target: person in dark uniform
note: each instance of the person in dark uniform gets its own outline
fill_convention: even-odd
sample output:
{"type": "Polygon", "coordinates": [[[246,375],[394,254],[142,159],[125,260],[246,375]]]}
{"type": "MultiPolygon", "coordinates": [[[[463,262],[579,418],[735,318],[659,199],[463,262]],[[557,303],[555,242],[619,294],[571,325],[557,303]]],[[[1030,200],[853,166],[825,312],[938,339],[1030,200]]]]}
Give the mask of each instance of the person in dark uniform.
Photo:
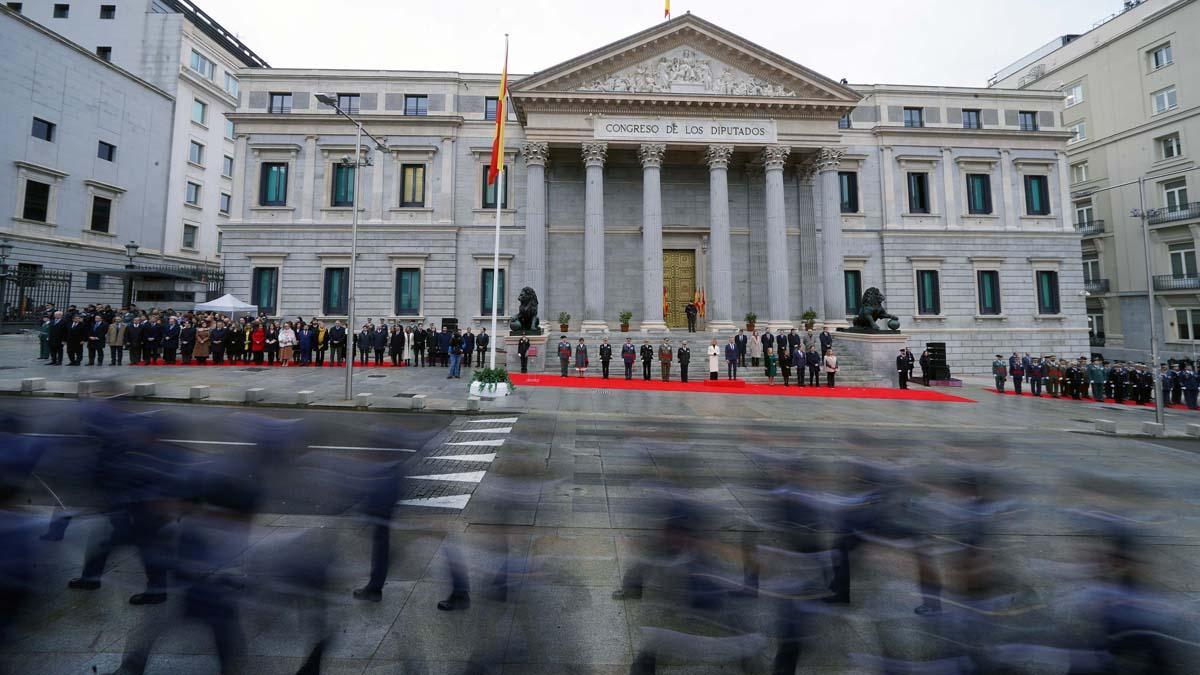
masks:
{"type": "Polygon", "coordinates": [[[490,343],[490,337],[485,326],[475,338],[475,347],[477,355],[477,366],[482,367],[484,363],[485,355],[488,350],[490,343]]]}
{"type": "Polygon", "coordinates": [[[83,346],[90,334],[90,327],[84,324],[82,314],[77,314],[72,317],[72,321],[67,331],[66,343],[67,358],[70,366],[77,366],[81,365],[83,354],[83,346]]]}
{"type": "Polygon", "coordinates": [[[690,359],[690,349],[685,339],[677,351],[677,360],[679,364],[681,381],[684,383],[688,383],[688,375],[690,359]]]}
{"type": "Polygon", "coordinates": [[[1004,393],[1007,379],[1007,365],[1000,354],[996,354],[992,366],[992,372],[995,382],[995,388],[1000,393],[1004,393]]]}
{"type": "Polygon", "coordinates": [[[104,348],[108,330],[105,322],[103,316],[98,314],[94,317],[94,321],[90,329],[90,333],[87,337],[87,343],[89,366],[97,365],[104,366],[104,348]]]}
{"type": "Polygon", "coordinates": [[[805,359],[805,365],[807,368],[810,385],[814,387],[820,387],[820,372],[822,359],[820,355],[816,350],[816,344],[809,344],[804,355],[805,359]]]}
{"type": "Polygon", "coordinates": [[[1175,405],[1179,405],[1182,400],[1182,380],[1180,379],[1182,374],[1182,365],[1177,363],[1169,364],[1173,374],[1170,395],[1170,402],[1175,405]]]}
{"type": "Polygon", "coordinates": [[[463,344],[463,360],[462,365],[471,368],[476,346],[476,337],[469,327],[462,336],[463,344]]]}
{"type": "Polygon", "coordinates": [[[735,336],[734,343],[737,349],[738,355],[738,362],[741,367],[746,367],[746,356],[748,349],[748,337],[745,335],[744,330],[739,330],[737,335],[735,336]]]}
{"type": "Polygon", "coordinates": [[[1107,380],[1111,385],[1113,401],[1119,404],[1123,404],[1127,398],[1128,388],[1128,372],[1125,368],[1123,362],[1117,361],[1108,371],[1108,375],[1107,380]]]}
{"type": "Polygon", "coordinates": [[[562,335],[556,348],[556,352],[560,361],[560,376],[565,377],[569,377],[569,371],[570,361],[572,354],[572,347],[565,335],[562,335]]]}
{"type": "Polygon", "coordinates": [[[1184,362],[1182,371],[1179,377],[1183,394],[1184,400],[1188,409],[1195,410],[1198,408],[1197,399],[1200,392],[1200,379],[1193,370],[1190,362],[1184,362]]]}
{"type": "Polygon", "coordinates": [[[1176,377],[1176,373],[1170,369],[1166,363],[1160,365],[1159,382],[1160,388],[1158,394],[1164,407],[1170,402],[1170,395],[1176,377]]]}
{"type": "Polygon", "coordinates": [[[520,361],[520,373],[527,373],[528,361],[528,353],[530,346],[530,341],[527,336],[521,336],[518,342],[517,349],[520,361]]]}
{"type": "Polygon", "coordinates": [[[1015,351],[1008,359],[1008,372],[1012,380],[1013,387],[1016,395],[1020,396],[1022,393],[1022,384],[1025,371],[1022,360],[1015,351]]]}
{"type": "Polygon", "coordinates": [[[698,308],[694,302],[689,302],[685,308],[685,313],[687,320],[688,332],[696,332],[696,323],[698,315],[698,308]]]}
{"type": "MultiPolygon", "coordinates": [[[[910,349],[906,347],[905,350],[905,354],[908,367],[908,380],[910,381],[914,380],[914,372],[916,364],[916,360],[910,349]]],[[[924,365],[922,368],[924,373],[924,365]]]]}
{"type": "Polygon", "coordinates": [[[49,351],[50,365],[62,365],[64,347],[70,322],[69,320],[65,318],[62,311],[55,311],[48,330],[48,347],[49,351]]]}
{"type": "Polygon", "coordinates": [[[190,365],[192,360],[196,339],[196,327],[190,322],[186,320],[181,324],[179,343],[181,359],[183,364],[190,365]]]}
{"type": "Polygon", "coordinates": [[[1042,386],[1046,373],[1045,366],[1039,357],[1032,357],[1030,366],[1027,372],[1027,381],[1029,385],[1031,394],[1036,397],[1041,397],[1042,393],[1042,386]]]}
{"type": "Polygon", "coordinates": [[[599,349],[599,353],[602,369],[602,379],[609,379],[609,369],[612,356],[612,348],[608,341],[607,337],[603,338],[599,349]]]}
{"type": "Polygon", "coordinates": [[[624,366],[624,374],[626,380],[632,380],[632,368],[637,356],[637,350],[631,342],[631,338],[626,338],[625,344],[622,345],[621,356],[624,366]]]}
{"type": "Polygon", "coordinates": [[[643,380],[651,380],[651,364],[653,359],[654,351],[647,339],[638,351],[643,365],[643,380]]]}
{"type": "Polygon", "coordinates": [[[663,343],[658,349],[658,356],[662,378],[664,382],[669,381],[670,377],[671,363],[674,358],[674,352],[671,346],[669,339],[665,339],[663,343]]]}
{"type": "Polygon", "coordinates": [[[896,364],[898,375],[898,385],[900,389],[908,389],[908,366],[905,349],[900,349],[900,353],[896,358],[896,364]]]}
{"type": "Polygon", "coordinates": [[[162,351],[164,364],[174,364],[176,360],[176,356],[179,346],[179,341],[181,329],[176,318],[177,317],[171,316],[162,333],[162,351]]]}

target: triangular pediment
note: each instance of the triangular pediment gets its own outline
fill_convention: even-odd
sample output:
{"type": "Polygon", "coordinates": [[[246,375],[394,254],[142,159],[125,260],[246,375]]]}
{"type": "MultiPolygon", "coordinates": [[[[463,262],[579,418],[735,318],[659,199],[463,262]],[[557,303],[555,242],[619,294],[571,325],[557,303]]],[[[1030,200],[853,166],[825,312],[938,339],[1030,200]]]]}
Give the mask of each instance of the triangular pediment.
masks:
{"type": "Polygon", "coordinates": [[[697,17],[687,14],[530,76],[510,87],[515,99],[523,95],[574,94],[641,94],[657,97],[661,96],[784,99],[813,104],[855,105],[862,97],[851,89],[697,17]]]}

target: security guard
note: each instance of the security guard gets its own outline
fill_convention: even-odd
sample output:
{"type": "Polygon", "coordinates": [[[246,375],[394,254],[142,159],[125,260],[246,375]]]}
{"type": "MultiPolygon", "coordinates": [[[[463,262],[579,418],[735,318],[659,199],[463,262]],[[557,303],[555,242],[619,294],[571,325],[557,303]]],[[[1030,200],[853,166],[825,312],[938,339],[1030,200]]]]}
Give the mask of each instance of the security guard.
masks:
{"type": "Polygon", "coordinates": [[[640,349],[640,355],[643,365],[643,379],[647,381],[651,379],[651,365],[655,351],[646,339],[640,349]]]}
{"type": "Polygon", "coordinates": [[[677,359],[679,364],[681,381],[687,384],[688,380],[688,376],[690,357],[690,349],[686,340],[684,340],[679,348],[677,352],[677,359]]]}
{"type": "Polygon", "coordinates": [[[992,371],[995,379],[996,389],[999,393],[1004,393],[1005,389],[1005,385],[1007,378],[1007,365],[1001,354],[996,354],[992,366],[992,371]]]}
{"type": "Polygon", "coordinates": [[[612,348],[608,341],[606,337],[602,338],[602,342],[599,348],[599,353],[602,369],[602,379],[609,379],[609,367],[612,356],[612,348]]]}

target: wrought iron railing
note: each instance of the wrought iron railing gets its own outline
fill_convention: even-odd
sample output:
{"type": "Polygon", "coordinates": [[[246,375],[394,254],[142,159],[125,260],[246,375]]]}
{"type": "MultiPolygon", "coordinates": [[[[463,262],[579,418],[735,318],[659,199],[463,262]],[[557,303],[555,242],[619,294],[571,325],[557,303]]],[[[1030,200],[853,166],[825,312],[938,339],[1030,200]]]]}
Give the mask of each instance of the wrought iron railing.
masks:
{"type": "Polygon", "coordinates": [[[1200,219],[1200,202],[1191,202],[1172,207],[1167,207],[1149,210],[1147,214],[1149,224],[1157,224],[1195,219],[1200,219]]]}
{"type": "Polygon", "coordinates": [[[1110,284],[1109,279],[1093,279],[1089,281],[1085,281],[1085,290],[1089,293],[1093,294],[1110,292],[1110,284]]]}
{"type": "Polygon", "coordinates": [[[1181,275],[1157,275],[1153,278],[1155,290],[1163,291],[1176,290],[1193,290],[1200,289],[1200,275],[1194,274],[1185,274],[1181,275]]]}
{"type": "Polygon", "coordinates": [[[51,305],[60,309],[67,307],[70,303],[72,276],[71,272],[56,270],[21,270],[10,267],[0,274],[0,312],[5,323],[17,323],[38,322],[47,307],[51,305]]]}
{"type": "Polygon", "coordinates": [[[1099,234],[1105,231],[1105,220],[1091,220],[1089,221],[1075,223],[1075,228],[1082,236],[1086,236],[1099,234]]]}

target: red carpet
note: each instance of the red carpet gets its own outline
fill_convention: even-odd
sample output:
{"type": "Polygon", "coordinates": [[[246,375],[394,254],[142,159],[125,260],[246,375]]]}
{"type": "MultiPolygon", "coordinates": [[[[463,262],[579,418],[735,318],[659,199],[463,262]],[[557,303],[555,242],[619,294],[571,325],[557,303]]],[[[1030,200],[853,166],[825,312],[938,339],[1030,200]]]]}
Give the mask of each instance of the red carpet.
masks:
{"type": "Polygon", "coordinates": [[[659,391],[723,394],[809,397],[902,400],[965,403],[975,403],[970,399],[925,389],[897,389],[877,387],[804,387],[757,384],[749,384],[742,380],[720,380],[716,381],[695,379],[690,382],[633,379],[626,380],[621,377],[606,380],[599,377],[564,377],[556,375],[511,373],[510,378],[517,386],[537,386],[571,388],[659,391]]]}
{"type": "MultiPolygon", "coordinates": [[[[1127,406],[1133,408],[1144,408],[1152,410],[1156,407],[1153,401],[1143,405],[1137,404],[1127,400],[1121,404],[1112,399],[1106,399],[1102,402],[1109,405],[1116,405],[1127,406]]],[[[1070,401],[1080,403],[1100,403],[1092,399],[1090,393],[1086,396],[1078,400],[1069,397],[1054,399],[1043,392],[1042,398],[1053,400],[1057,400],[1070,401]]],[[[985,387],[983,390],[995,394],[1010,396],[1018,395],[1010,389],[1000,392],[993,387],[985,387]]],[[[1163,409],[1175,411],[1187,411],[1189,410],[1185,405],[1166,404],[1163,409]]],[[[1021,396],[1035,398],[1027,389],[1023,389],[1021,396]]]]}
{"type": "MultiPolygon", "coordinates": [[[[174,363],[165,363],[160,359],[153,364],[143,362],[137,365],[153,365],[157,367],[233,367],[244,368],[248,367],[277,368],[283,367],[280,363],[270,364],[265,362],[258,364],[251,362],[233,362],[226,360],[220,364],[215,364],[210,360],[203,364],[192,361],[191,363],[185,364],[178,360],[174,363]]],[[[393,366],[388,359],[382,364],[377,366],[372,363],[364,366],[358,360],[354,364],[354,368],[402,368],[415,366],[393,366]]],[[[336,365],[327,361],[322,366],[318,366],[314,363],[303,367],[294,361],[287,367],[304,368],[344,368],[344,364],[336,365]]],[[[464,369],[468,367],[464,364],[464,369]]]]}

